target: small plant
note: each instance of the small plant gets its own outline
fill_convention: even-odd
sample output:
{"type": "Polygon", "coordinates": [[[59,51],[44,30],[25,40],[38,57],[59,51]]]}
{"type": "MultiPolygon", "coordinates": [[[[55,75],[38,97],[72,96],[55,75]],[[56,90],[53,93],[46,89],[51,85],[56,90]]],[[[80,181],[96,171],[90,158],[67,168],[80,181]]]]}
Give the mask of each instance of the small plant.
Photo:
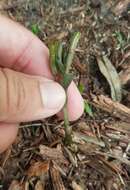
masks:
{"type": "Polygon", "coordinates": [[[95,116],[93,114],[93,113],[92,109],[89,104],[85,99],[84,101],[84,112],[90,116],[91,117],[95,116]]]}
{"type": "Polygon", "coordinates": [[[126,39],[124,35],[121,31],[115,31],[113,34],[114,38],[115,37],[117,41],[117,50],[118,50],[122,49],[125,45],[126,43],[126,39]]]}
{"type": "Polygon", "coordinates": [[[64,117],[65,136],[65,143],[67,144],[71,144],[72,142],[72,130],[69,123],[67,108],[67,91],[68,87],[72,81],[73,80],[73,76],[70,72],[74,56],[76,48],[80,38],[80,34],[81,33],[78,32],[74,33],[70,41],[70,44],[68,49],[65,44],[66,43],[59,42],[55,42],[51,44],[49,48],[50,52],[51,69],[56,81],[57,81],[62,85],[65,90],[66,94],[66,102],[63,109],[64,117]]]}
{"type": "Polygon", "coordinates": [[[36,35],[38,35],[40,31],[39,25],[38,24],[35,24],[31,25],[31,31],[36,35]]]}
{"type": "Polygon", "coordinates": [[[85,88],[84,84],[80,83],[78,86],[78,88],[81,94],[84,92],[85,88]]]}

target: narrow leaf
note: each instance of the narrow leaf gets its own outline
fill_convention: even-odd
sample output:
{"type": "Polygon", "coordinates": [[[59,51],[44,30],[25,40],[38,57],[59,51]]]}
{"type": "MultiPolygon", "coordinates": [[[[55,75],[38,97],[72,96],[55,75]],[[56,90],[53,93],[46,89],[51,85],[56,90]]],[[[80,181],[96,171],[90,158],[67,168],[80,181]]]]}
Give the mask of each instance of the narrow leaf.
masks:
{"type": "Polygon", "coordinates": [[[81,35],[80,32],[75,32],[71,39],[70,46],[67,58],[66,63],[66,73],[69,73],[69,71],[71,67],[72,62],[74,57],[75,50],[79,41],[81,35]]]}
{"type": "Polygon", "coordinates": [[[71,74],[64,74],[62,84],[65,89],[67,89],[70,84],[71,83],[73,79],[73,75],[71,74]]]}
{"type": "Polygon", "coordinates": [[[115,68],[110,61],[106,56],[103,57],[104,61],[104,62],[108,71],[109,71],[112,83],[114,87],[116,96],[116,100],[120,102],[122,98],[122,91],[120,79],[118,74],[115,68]]]}
{"type": "Polygon", "coordinates": [[[99,58],[97,58],[99,68],[101,72],[104,76],[108,82],[110,86],[111,90],[111,96],[114,101],[118,101],[120,102],[122,98],[121,85],[119,77],[117,72],[115,68],[110,61],[106,56],[103,56],[103,61],[99,58]]]}
{"type": "Polygon", "coordinates": [[[62,74],[62,76],[65,72],[65,65],[63,63],[63,44],[59,42],[58,44],[57,51],[56,55],[57,53],[56,58],[56,65],[58,72],[62,74]]]}
{"type": "Polygon", "coordinates": [[[56,42],[52,44],[51,43],[49,47],[50,55],[50,64],[52,73],[54,76],[58,74],[57,65],[56,67],[56,62],[57,48],[57,43],[56,42]]]}
{"type": "Polygon", "coordinates": [[[79,90],[82,95],[83,91],[84,93],[85,87],[83,83],[80,83],[78,87],[79,90]]]}
{"type": "Polygon", "coordinates": [[[93,117],[93,113],[91,108],[87,101],[84,101],[84,107],[85,113],[86,113],[91,117],[93,117]]]}
{"type": "Polygon", "coordinates": [[[38,35],[40,31],[39,25],[37,24],[33,24],[31,27],[31,31],[36,35],[38,35]]]}

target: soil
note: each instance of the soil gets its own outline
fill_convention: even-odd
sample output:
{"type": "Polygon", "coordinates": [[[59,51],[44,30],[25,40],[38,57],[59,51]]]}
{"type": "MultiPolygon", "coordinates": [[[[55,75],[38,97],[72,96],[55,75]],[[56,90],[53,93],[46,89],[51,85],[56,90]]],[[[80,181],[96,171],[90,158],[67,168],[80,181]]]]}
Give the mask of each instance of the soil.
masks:
{"type": "Polygon", "coordinates": [[[47,45],[54,40],[64,41],[69,44],[69,38],[72,33],[76,31],[81,32],[81,37],[74,61],[73,68],[73,72],[75,76],[75,81],[79,88],[86,102],[85,112],[79,120],[71,123],[74,139],[74,143],[69,146],[65,146],[63,140],[65,134],[63,121],[59,121],[55,116],[42,121],[34,121],[30,123],[20,124],[18,137],[13,145],[4,153],[0,155],[0,189],[19,190],[77,190],[129,190],[130,188],[130,99],[130,32],[129,28],[130,20],[130,4],[129,0],[74,0],[70,1],[54,0],[0,0],[0,13],[20,23],[33,32],[47,45]],[[99,65],[99,60],[103,60],[105,54],[109,65],[108,73],[110,74],[113,86],[111,87],[108,80],[101,71],[99,65]],[[123,99],[118,103],[112,99],[112,87],[117,94],[121,93],[123,99]],[[117,92],[117,83],[121,84],[121,89],[117,92]]]}

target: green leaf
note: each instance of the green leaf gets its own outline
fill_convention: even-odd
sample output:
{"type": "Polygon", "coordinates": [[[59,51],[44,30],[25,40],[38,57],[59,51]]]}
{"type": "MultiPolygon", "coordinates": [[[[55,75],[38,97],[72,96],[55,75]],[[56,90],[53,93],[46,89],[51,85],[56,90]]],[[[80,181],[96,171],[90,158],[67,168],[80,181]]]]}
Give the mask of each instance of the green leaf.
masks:
{"type": "Polygon", "coordinates": [[[74,56],[75,50],[79,41],[81,34],[80,32],[75,32],[72,37],[70,42],[70,46],[68,54],[66,60],[66,73],[69,73],[69,71],[71,67],[74,56]]]}
{"type": "Polygon", "coordinates": [[[55,43],[49,45],[50,57],[50,64],[52,73],[54,76],[58,74],[57,65],[56,67],[56,62],[57,48],[58,45],[57,42],[53,42],[55,43]]]}
{"type": "Polygon", "coordinates": [[[85,88],[84,84],[80,83],[78,87],[79,90],[81,94],[84,92],[85,88]]]}
{"type": "Polygon", "coordinates": [[[86,113],[91,117],[93,117],[93,113],[91,108],[87,101],[85,99],[84,104],[84,109],[85,113],[86,113]]]}
{"type": "Polygon", "coordinates": [[[120,31],[115,31],[113,34],[114,38],[115,37],[117,41],[117,49],[123,48],[126,43],[127,39],[126,41],[124,34],[120,31]]]}
{"type": "Polygon", "coordinates": [[[64,48],[63,43],[59,42],[56,42],[52,44],[49,46],[50,54],[51,69],[54,76],[55,76],[59,75],[61,78],[61,83],[65,89],[67,89],[73,78],[73,75],[69,73],[69,69],[72,63],[72,62],[74,55],[76,47],[80,37],[80,33],[78,32],[74,34],[72,39],[71,40],[70,48],[69,50],[69,54],[66,50],[66,48],[64,48]]]}
{"type": "Polygon", "coordinates": [[[70,84],[71,83],[73,79],[73,75],[71,74],[64,74],[63,78],[62,85],[66,90],[70,84]]]}
{"type": "Polygon", "coordinates": [[[50,52],[50,54],[51,68],[53,75],[61,74],[64,75],[65,71],[65,67],[62,61],[63,51],[63,44],[59,42],[53,42],[55,43],[51,44],[49,48],[50,52]]]}
{"type": "Polygon", "coordinates": [[[100,140],[95,136],[90,136],[82,133],[76,132],[74,132],[74,136],[77,137],[74,139],[78,140],[82,140],[86,142],[87,143],[92,143],[96,145],[98,145],[102,147],[105,147],[105,143],[100,139],[100,140]]]}
{"type": "Polygon", "coordinates": [[[38,35],[40,31],[39,25],[37,24],[33,24],[31,27],[31,31],[36,35],[38,35]]]}
{"type": "Polygon", "coordinates": [[[66,49],[65,48],[67,47],[64,47],[63,53],[62,56],[63,63],[65,66],[65,70],[66,68],[66,64],[68,53],[66,49]]]}
{"type": "Polygon", "coordinates": [[[62,43],[58,43],[56,57],[56,65],[57,69],[59,72],[60,73],[63,75],[65,72],[65,67],[63,63],[63,52],[64,48],[63,50],[63,44],[62,43]]]}
{"type": "Polygon", "coordinates": [[[110,86],[111,90],[111,96],[114,101],[118,101],[120,102],[122,98],[122,92],[120,80],[117,72],[115,68],[110,61],[106,56],[103,56],[103,62],[102,59],[98,58],[97,59],[99,68],[101,72],[104,76],[108,82],[110,86]]]}

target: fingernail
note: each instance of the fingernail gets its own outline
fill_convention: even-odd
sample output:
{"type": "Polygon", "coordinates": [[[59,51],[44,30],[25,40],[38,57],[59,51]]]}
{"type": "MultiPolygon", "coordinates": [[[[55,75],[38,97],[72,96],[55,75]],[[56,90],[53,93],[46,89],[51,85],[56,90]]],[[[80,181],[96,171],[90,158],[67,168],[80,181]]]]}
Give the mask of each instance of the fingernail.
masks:
{"type": "Polygon", "coordinates": [[[65,103],[65,101],[66,97],[65,92],[63,88],[58,83],[54,82],[50,81],[52,82],[44,82],[44,84],[40,84],[40,88],[42,100],[44,108],[49,109],[54,109],[61,110],[65,103]]]}

